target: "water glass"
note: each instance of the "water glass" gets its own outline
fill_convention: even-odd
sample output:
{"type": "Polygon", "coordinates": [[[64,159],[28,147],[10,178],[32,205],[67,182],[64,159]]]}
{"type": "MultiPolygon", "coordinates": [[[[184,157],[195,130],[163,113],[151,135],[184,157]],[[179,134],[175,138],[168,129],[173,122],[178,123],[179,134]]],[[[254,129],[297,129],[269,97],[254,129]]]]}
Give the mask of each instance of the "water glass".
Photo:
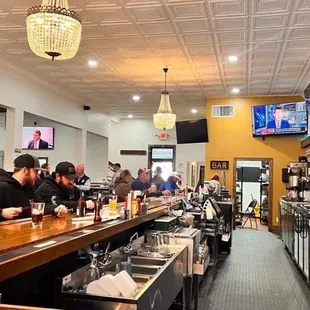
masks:
{"type": "Polygon", "coordinates": [[[32,226],[34,228],[42,228],[44,211],[45,205],[45,203],[31,203],[31,208],[32,226]]]}

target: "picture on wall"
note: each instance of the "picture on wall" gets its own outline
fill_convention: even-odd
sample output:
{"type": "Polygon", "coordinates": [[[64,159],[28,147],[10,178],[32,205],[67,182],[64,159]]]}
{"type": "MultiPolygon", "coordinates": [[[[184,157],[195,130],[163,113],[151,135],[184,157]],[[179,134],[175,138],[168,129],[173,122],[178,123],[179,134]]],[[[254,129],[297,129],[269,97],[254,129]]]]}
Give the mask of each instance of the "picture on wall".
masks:
{"type": "Polygon", "coordinates": [[[23,149],[38,150],[50,150],[54,149],[54,128],[52,127],[24,127],[23,130],[23,134],[22,147],[23,149]]]}
{"type": "Polygon", "coordinates": [[[40,164],[40,166],[41,168],[43,164],[48,164],[48,157],[38,157],[40,164]]]}

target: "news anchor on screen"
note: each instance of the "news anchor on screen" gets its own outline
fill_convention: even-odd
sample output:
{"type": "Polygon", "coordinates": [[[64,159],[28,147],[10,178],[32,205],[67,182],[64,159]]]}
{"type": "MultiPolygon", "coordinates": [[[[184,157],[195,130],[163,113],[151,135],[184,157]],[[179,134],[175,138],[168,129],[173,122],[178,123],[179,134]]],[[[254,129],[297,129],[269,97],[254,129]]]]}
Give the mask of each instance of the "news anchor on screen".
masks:
{"type": "Polygon", "coordinates": [[[277,106],[274,110],[273,114],[274,116],[274,120],[268,122],[267,127],[267,129],[286,129],[290,128],[290,125],[288,121],[284,120],[283,119],[283,112],[282,108],[278,107],[277,106]]]}
{"type": "Polygon", "coordinates": [[[35,130],[33,133],[33,140],[29,141],[28,145],[28,149],[48,149],[48,142],[44,140],[41,139],[41,131],[39,130],[35,130]]]}

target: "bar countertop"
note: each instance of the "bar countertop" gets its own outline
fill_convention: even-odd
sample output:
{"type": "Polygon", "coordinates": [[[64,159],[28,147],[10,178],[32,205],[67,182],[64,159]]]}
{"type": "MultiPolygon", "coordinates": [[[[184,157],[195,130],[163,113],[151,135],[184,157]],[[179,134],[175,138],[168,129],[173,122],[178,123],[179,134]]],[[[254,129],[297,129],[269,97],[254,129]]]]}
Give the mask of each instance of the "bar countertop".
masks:
{"type": "Polygon", "coordinates": [[[32,229],[30,218],[19,221],[4,222],[0,224],[0,281],[4,280],[23,272],[41,265],[91,244],[99,241],[136,226],[140,224],[154,219],[166,213],[167,207],[163,202],[157,200],[150,203],[151,208],[149,209],[147,214],[128,220],[119,219],[101,223],[94,223],[93,221],[73,222],[71,216],[67,216],[59,218],[51,216],[45,216],[42,229],[32,229]]]}

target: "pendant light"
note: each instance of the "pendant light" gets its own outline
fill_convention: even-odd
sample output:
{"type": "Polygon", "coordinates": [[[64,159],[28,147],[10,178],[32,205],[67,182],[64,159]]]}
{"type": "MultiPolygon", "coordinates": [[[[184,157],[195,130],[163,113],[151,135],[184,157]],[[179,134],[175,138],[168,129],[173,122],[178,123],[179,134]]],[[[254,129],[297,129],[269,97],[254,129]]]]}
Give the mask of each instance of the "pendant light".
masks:
{"type": "Polygon", "coordinates": [[[53,60],[61,60],[70,59],[74,57],[78,51],[81,39],[81,30],[82,32],[81,17],[74,11],[69,8],[68,0],[42,0],[42,5],[31,7],[28,11],[26,22],[27,28],[27,37],[30,48],[37,56],[53,60]]]}
{"type": "Polygon", "coordinates": [[[163,130],[172,129],[175,125],[176,120],[176,116],[173,112],[171,108],[169,94],[166,89],[168,68],[163,68],[163,70],[165,74],[165,90],[162,92],[161,97],[159,108],[157,112],[158,113],[153,114],[153,116],[154,126],[159,129],[163,130]]]}

